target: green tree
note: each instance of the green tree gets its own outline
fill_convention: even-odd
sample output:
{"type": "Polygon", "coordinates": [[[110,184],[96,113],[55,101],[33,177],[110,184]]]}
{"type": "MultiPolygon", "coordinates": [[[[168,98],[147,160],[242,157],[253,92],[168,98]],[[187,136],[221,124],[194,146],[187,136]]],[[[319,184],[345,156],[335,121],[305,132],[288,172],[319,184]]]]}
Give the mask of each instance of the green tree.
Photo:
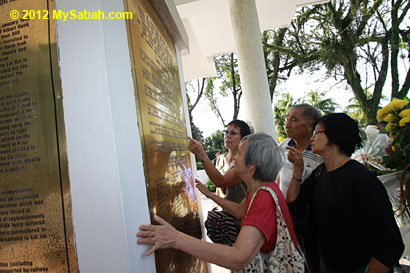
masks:
{"type": "Polygon", "coordinates": [[[212,111],[217,117],[221,122],[222,126],[224,127],[226,126],[225,121],[220,111],[216,96],[214,89],[214,82],[215,78],[209,78],[208,81],[207,88],[205,92],[205,96],[207,99],[210,107],[212,111]]]}
{"type": "Polygon", "coordinates": [[[206,80],[206,78],[202,78],[202,85],[200,84],[200,80],[196,80],[197,84],[196,86],[193,81],[189,81],[185,83],[185,88],[187,92],[186,92],[188,108],[188,113],[190,121],[191,129],[193,138],[196,139],[202,143],[204,139],[203,134],[203,132],[194,124],[193,119],[192,113],[193,111],[200,99],[203,94],[206,80]],[[189,93],[196,93],[197,95],[195,101],[193,105],[191,103],[191,99],[189,95],[189,93]]]}
{"type": "MultiPolygon", "coordinates": [[[[360,126],[365,127],[367,123],[367,119],[361,107],[359,102],[356,97],[353,97],[348,100],[349,104],[345,107],[344,112],[354,119],[358,121],[360,126]]],[[[368,89],[365,89],[364,91],[367,97],[370,99],[371,95],[368,89]]],[[[381,99],[383,100],[387,100],[386,96],[382,96],[381,99]]]]}
{"type": "Polygon", "coordinates": [[[232,95],[233,103],[233,114],[232,119],[237,119],[239,112],[242,93],[240,82],[238,63],[236,56],[234,53],[220,55],[214,59],[218,76],[214,78],[209,78],[205,95],[208,100],[211,109],[215,114],[221,121],[222,124],[225,128],[225,120],[222,115],[220,111],[219,106],[217,102],[214,84],[215,81],[220,81],[220,86],[218,94],[226,98],[228,95],[232,95]]]}
{"type": "Polygon", "coordinates": [[[215,153],[218,151],[222,153],[225,149],[224,144],[224,134],[221,130],[217,130],[217,131],[211,134],[210,136],[206,137],[203,143],[205,151],[207,152],[208,156],[211,160],[215,158],[215,153]]]}
{"type": "MultiPolygon", "coordinates": [[[[202,143],[204,139],[203,134],[203,132],[197,127],[193,121],[192,112],[193,111],[189,111],[188,116],[189,114],[190,125],[191,127],[192,137],[197,140],[201,142],[202,143]]],[[[190,110],[192,106],[191,105],[190,100],[188,95],[187,94],[188,108],[190,110]]]]}
{"type": "MultiPolygon", "coordinates": [[[[353,97],[348,100],[349,104],[345,107],[345,111],[344,112],[354,119],[358,121],[360,125],[364,127],[367,123],[367,119],[361,106],[359,102],[356,97],[353,97]]],[[[367,98],[368,98],[372,97],[368,89],[364,90],[365,93],[367,98]]]]}
{"type": "Polygon", "coordinates": [[[360,126],[364,126],[367,124],[367,120],[361,107],[359,102],[358,101],[355,97],[353,97],[348,100],[349,103],[350,104],[345,107],[345,113],[347,114],[352,118],[358,121],[360,126]]]}
{"type": "Polygon", "coordinates": [[[399,68],[400,60],[407,64],[410,57],[409,53],[410,33],[408,12],[410,7],[410,0],[368,0],[364,1],[352,0],[332,0],[324,4],[301,8],[297,13],[297,17],[292,21],[289,27],[275,31],[264,38],[264,43],[271,88],[275,86],[276,80],[280,78],[279,73],[286,74],[296,66],[302,70],[307,69],[313,71],[324,66],[328,69],[328,75],[344,81],[349,85],[366,117],[368,123],[375,123],[377,110],[381,99],[383,88],[388,88],[392,91],[390,98],[404,98],[410,89],[410,68],[406,70],[404,77],[400,77],[399,68]],[[391,86],[387,87],[385,82],[389,75],[391,79],[391,86]],[[370,97],[366,96],[365,89],[370,89],[370,97]]]}
{"type": "Polygon", "coordinates": [[[262,41],[264,45],[271,45],[263,47],[264,52],[265,62],[268,79],[271,100],[273,100],[275,90],[281,80],[286,80],[291,72],[293,67],[289,67],[288,63],[290,59],[290,55],[282,54],[277,50],[272,50],[271,46],[283,48],[285,41],[285,35],[288,29],[286,26],[285,28],[281,28],[275,31],[264,31],[262,37],[262,41]],[[283,75],[283,71],[287,71],[287,77],[283,75]]]}
{"type": "Polygon", "coordinates": [[[339,106],[333,99],[329,98],[325,98],[325,92],[320,92],[322,91],[314,90],[316,91],[311,91],[309,92],[303,97],[301,101],[302,103],[306,103],[314,107],[320,111],[322,115],[323,115],[335,112],[336,108],[340,107],[339,106]]]}
{"type": "Polygon", "coordinates": [[[274,107],[274,113],[276,129],[278,136],[282,138],[286,138],[285,124],[286,122],[286,115],[289,110],[295,103],[293,97],[289,94],[291,93],[285,93],[281,96],[283,97],[277,101],[274,107]]]}
{"type": "Polygon", "coordinates": [[[202,96],[204,92],[205,87],[207,82],[207,78],[202,78],[201,80],[199,79],[195,80],[196,81],[196,86],[195,88],[194,81],[194,80],[190,81],[187,81],[185,84],[185,89],[187,90],[187,94],[188,98],[190,98],[188,94],[188,92],[192,93],[196,93],[196,98],[193,104],[191,105],[190,106],[188,110],[189,110],[190,114],[192,114],[192,112],[195,108],[202,96]]]}

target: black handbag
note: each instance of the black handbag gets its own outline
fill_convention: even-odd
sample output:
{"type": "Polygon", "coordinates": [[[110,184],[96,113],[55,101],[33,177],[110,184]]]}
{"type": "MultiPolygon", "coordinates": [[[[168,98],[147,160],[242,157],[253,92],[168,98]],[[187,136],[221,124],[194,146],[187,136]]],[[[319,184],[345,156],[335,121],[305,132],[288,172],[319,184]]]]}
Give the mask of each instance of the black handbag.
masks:
{"type": "Polygon", "coordinates": [[[217,210],[217,208],[213,208],[215,209],[208,211],[208,216],[205,222],[205,226],[207,230],[207,236],[213,241],[211,242],[232,246],[236,240],[240,230],[241,229],[237,227],[236,220],[233,216],[226,212],[217,210]]]}

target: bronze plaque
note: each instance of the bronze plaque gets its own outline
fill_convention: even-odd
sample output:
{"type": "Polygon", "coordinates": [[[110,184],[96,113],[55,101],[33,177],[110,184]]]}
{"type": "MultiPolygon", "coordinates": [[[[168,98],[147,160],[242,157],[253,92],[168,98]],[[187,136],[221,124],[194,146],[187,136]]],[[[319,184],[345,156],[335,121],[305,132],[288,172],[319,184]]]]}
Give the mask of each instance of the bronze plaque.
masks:
{"type": "Polygon", "coordinates": [[[74,248],[69,183],[67,171],[66,148],[62,106],[61,85],[58,73],[55,22],[43,16],[54,8],[52,1],[42,0],[2,0],[0,4],[0,211],[0,272],[52,272],[56,273],[69,272],[78,272],[77,260],[74,248]],[[23,10],[41,11],[42,19],[22,20],[23,10]],[[9,16],[12,9],[20,12],[19,19],[14,20],[9,16]]]}
{"type": "MultiPolygon", "coordinates": [[[[134,82],[134,86],[141,139],[144,157],[144,165],[149,205],[151,215],[156,214],[168,221],[177,229],[201,239],[201,231],[197,203],[194,188],[194,181],[190,161],[190,155],[187,149],[187,133],[175,47],[152,6],[148,0],[124,0],[125,10],[133,13],[133,19],[128,21],[128,37],[134,82]]],[[[206,263],[201,260],[176,250],[168,249],[156,251],[156,262],[157,272],[175,272],[179,273],[206,272],[206,263]]]]}

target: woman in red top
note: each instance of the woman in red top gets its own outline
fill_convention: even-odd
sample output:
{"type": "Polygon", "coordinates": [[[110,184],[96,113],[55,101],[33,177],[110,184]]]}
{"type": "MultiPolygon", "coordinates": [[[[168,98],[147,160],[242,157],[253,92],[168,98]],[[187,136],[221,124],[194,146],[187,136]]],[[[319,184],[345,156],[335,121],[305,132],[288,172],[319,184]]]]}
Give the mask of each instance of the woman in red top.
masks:
{"type": "MultiPolygon", "coordinates": [[[[235,270],[249,269],[260,255],[259,253],[270,253],[266,256],[270,263],[273,258],[276,263],[293,263],[294,257],[289,261],[288,252],[296,252],[296,256],[300,257],[296,250],[296,240],[291,219],[283,196],[277,185],[273,182],[282,165],[282,154],[271,136],[263,133],[246,136],[241,142],[237,156],[234,171],[248,185],[248,192],[246,198],[239,204],[230,201],[209,193],[205,188],[198,184],[200,190],[220,205],[225,211],[238,218],[242,218],[241,229],[237,240],[233,246],[209,243],[195,238],[178,231],[158,216],[154,216],[155,221],[160,225],[141,225],[137,235],[139,244],[153,245],[145,255],[149,255],[158,249],[170,247],[181,250],[189,254],[218,265],[235,270]],[[277,236],[277,230],[282,235],[277,236]],[[279,204],[279,210],[275,204],[279,204]],[[276,244],[277,240],[282,244],[276,244]],[[286,247],[286,251],[280,250],[286,247]],[[290,247],[294,251],[289,251],[290,247]]],[[[303,262],[301,266],[296,266],[298,270],[279,271],[282,272],[303,272],[303,262]]]]}

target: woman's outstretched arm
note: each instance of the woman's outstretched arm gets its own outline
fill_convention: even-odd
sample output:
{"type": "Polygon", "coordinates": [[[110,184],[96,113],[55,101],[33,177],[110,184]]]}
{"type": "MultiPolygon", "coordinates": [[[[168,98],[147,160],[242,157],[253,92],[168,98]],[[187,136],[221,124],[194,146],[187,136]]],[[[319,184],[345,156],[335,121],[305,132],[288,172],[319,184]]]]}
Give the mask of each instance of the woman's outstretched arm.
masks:
{"type": "Polygon", "coordinates": [[[235,270],[239,270],[245,267],[256,255],[258,251],[266,240],[263,234],[256,228],[252,226],[244,226],[241,230],[235,243],[232,247],[226,245],[209,243],[198,239],[176,230],[171,225],[161,218],[155,215],[154,220],[160,225],[141,225],[137,234],[138,239],[136,243],[141,244],[152,245],[151,249],[145,255],[149,255],[159,249],[168,248],[172,248],[180,250],[211,263],[235,270]]]}
{"type": "Polygon", "coordinates": [[[201,193],[212,200],[220,206],[222,207],[222,209],[233,216],[238,219],[241,219],[243,215],[245,207],[245,199],[239,204],[226,199],[222,198],[217,195],[210,192],[202,182],[197,179],[195,179],[196,186],[201,193]]]}
{"type": "Polygon", "coordinates": [[[218,187],[223,187],[227,188],[237,184],[241,182],[241,178],[235,174],[232,170],[228,171],[225,175],[222,175],[216,168],[208,157],[201,143],[198,141],[188,136],[189,143],[188,146],[189,151],[196,155],[199,160],[201,161],[204,168],[208,176],[213,183],[218,187]]]}

